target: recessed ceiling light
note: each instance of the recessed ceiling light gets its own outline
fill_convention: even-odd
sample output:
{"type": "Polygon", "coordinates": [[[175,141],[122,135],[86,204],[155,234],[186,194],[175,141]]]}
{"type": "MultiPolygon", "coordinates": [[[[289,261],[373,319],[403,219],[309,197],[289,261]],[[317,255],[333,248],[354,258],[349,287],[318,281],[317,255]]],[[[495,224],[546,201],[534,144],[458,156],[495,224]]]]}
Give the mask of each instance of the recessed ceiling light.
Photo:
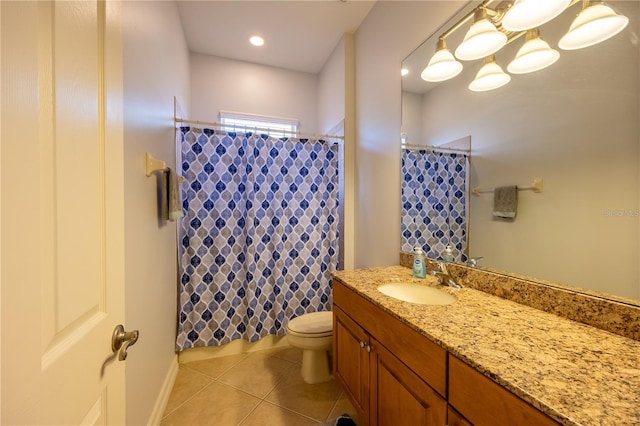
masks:
{"type": "Polygon", "coordinates": [[[408,74],[409,72],[409,70],[405,68],[402,68],[401,71],[401,76],[404,76],[408,74]]]}
{"type": "Polygon", "coordinates": [[[250,41],[251,44],[255,46],[261,46],[264,44],[264,40],[262,37],[258,36],[252,36],[249,41],[250,41]]]}

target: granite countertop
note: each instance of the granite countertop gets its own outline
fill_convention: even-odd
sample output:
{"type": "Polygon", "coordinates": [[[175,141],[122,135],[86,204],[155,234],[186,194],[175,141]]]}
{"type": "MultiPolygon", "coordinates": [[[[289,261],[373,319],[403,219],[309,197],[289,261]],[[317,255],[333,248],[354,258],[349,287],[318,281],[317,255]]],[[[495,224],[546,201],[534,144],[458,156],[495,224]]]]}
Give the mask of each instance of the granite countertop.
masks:
{"type": "Polygon", "coordinates": [[[400,266],[334,272],[333,276],[344,284],[492,379],[561,423],[567,425],[640,425],[640,342],[544,312],[469,288],[457,289],[437,285],[434,276],[423,280],[412,278],[411,269],[400,266]],[[436,286],[458,298],[453,304],[441,306],[421,305],[400,301],[377,292],[377,285],[391,281],[408,281],[419,284],[436,286]]]}

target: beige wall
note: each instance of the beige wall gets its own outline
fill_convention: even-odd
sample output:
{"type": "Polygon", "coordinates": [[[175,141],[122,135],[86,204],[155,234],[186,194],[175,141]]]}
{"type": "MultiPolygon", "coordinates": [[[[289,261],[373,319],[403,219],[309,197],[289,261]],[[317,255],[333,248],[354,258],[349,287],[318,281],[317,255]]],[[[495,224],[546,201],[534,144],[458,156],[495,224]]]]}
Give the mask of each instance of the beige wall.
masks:
{"type": "MultiPolygon", "coordinates": [[[[0,419],[2,419],[2,404],[1,400],[2,390],[2,353],[0,349],[0,419]]],[[[2,284],[3,280],[0,273],[0,330],[2,330],[2,284]]],[[[0,243],[2,240],[2,199],[0,196],[0,243]]],[[[2,163],[2,150],[0,149],[0,189],[2,186],[2,171],[1,167],[2,163]]],[[[0,266],[1,268],[2,252],[2,248],[4,244],[0,244],[0,266]]],[[[0,71],[3,67],[2,54],[0,54],[0,71]]],[[[2,8],[0,5],[0,22],[2,22],[2,8]]],[[[2,116],[2,103],[0,103],[0,121],[2,116]]],[[[0,130],[0,147],[2,146],[2,133],[0,130]]],[[[0,46],[2,46],[2,33],[0,30],[0,46]]],[[[2,346],[2,342],[0,340],[0,346],[2,346]]]]}
{"type": "Polygon", "coordinates": [[[290,118],[298,118],[300,131],[317,132],[317,75],[207,55],[190,53],[191,74],[191,119],[218,122],[220,110],[290,118]]]}
{"type": "Polygon", "coordinates": [[[344,34],[318,75],[318,131],[322,133],[339,134],[345,136],[340,157],[341,192],[340,203],[341,224],[340,229],[341,238],[340,269],[353,269],[355,253],[355,227],[354,223],[356,186],[355,179],[355,112],[354,104],[355,80],[354,57],[354,34],[344,34]]]}
{"type": "Polygon", "coordinates": [[[327,60],[317,77],[317,102],[318,106],[317,111],[317,131],[321,133],[327,133],[331,130],[343,120],[345,116],[345,40],[343,36],[340,40],[327,60]]]}
{"type": "Polygon", "coordinates": [[[356,164],[358,188],[356,220],[356,267],[366,267],[398,264],[400,245],[400,141],[401,119],[401,85],[400,66],[403,59],[464,4],[459,1],[424,1],[420,2],[382,1],[374,6],[356,33],[355,41],[356,55],[356,129],[357,135],[356,164]]]}
{"type": "Polygon", "coordinates": [[[125,188],[126,264],[126,327],[140,330],[140,339],[130,351],[127,361],[127,424],[147,424],[165,379],[175,360],[176,301],[177,285],[176,224],[159,219],[157,185],[157,177],[145,177],[144,152],[150,153],[173,167],[175,163],[175,139],[173,127],[173,96],[177,97],[183,108],[189,105],[189,70],[188,53],[176,4],[172,2],[123,2],[124,58],[125,188]]]}
{"type": "Polygon", "coordinates": [[[422,141],[422,95],[403,91],[402,96],[402,132],[405,136],[407,144],[424,144],[422,141]]]}

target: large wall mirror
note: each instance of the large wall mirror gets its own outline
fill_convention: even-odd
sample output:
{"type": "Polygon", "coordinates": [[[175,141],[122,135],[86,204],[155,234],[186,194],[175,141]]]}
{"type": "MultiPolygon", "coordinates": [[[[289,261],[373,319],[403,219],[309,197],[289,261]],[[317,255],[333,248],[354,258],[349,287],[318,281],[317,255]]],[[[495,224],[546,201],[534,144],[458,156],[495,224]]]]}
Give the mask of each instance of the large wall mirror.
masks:
{"type": "MultiPolygon", "coordinates": [[[[511,74],[510,83],[496,89],[479,92],[469,90],[469,86],[484,63],[483,59],[461,62],[464,70],[453,79],[430,84],[419,77],[436,50],[439,36],[451,28],[468,12],[481,4],[460,2],[461,11],[405,59],[402,65],[409,72],[403,77],[402,116],[403,141],[410,145],[437,146],[471,136],[471,147],[466,187],[488,190],[477,195],[469,194],[467,256],[481,258],[479,266],[490,270],[516,274],[606,294],[640,304],[640,2],[636,1],[608,1],[604,3],[629,19],[629,23],[620,33],[598,44],[574,50],[563,50],[558,47],[559,40],[567,32],[576,16],[589,2],[573,1],[560,15],[539,27],[540,37],[561,54],[556,62],[544,69],[526,74],[511,74]],[[519,190],[516,218],[507,220],[493,217],[493,188],[511,185],[529,186],[535,178],[543,181],[543,191],[519,190]]],[[[527,38],[523,35],[495,53],[495,62],[505,70],[527,38]]],[[[452,54],[461,42],[473,19],[447,35],[446,43],[452,54]]],[[[497,7],[505,2],[484,2],[489,7],[497,7]]]]}

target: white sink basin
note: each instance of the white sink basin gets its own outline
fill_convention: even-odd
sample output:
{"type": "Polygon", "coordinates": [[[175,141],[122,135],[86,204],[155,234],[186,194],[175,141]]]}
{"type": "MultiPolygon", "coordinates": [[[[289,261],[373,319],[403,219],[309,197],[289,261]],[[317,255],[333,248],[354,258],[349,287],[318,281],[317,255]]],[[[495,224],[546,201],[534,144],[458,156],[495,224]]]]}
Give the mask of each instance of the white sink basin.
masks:
{"type": "Polygon", "coordinates": [[[418,304],[433,305],[445,305],[454,303],[456,298],[452,295],[436,288],[404,282],[392,282],[380,285],[377,289],[382,293],[388,296],[404,301],[418,304]]]}

